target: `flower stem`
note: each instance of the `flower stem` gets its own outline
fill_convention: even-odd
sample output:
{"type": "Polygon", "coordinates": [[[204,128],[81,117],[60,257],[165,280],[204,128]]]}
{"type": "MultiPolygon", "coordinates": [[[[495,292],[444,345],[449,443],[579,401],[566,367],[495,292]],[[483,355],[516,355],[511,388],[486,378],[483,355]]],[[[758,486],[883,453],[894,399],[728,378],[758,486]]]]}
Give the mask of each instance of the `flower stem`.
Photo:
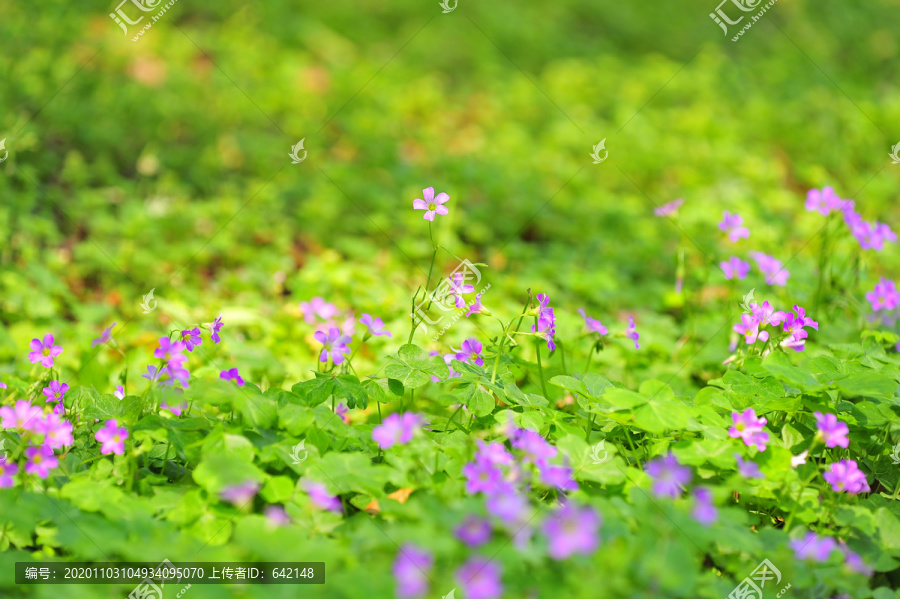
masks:
{"type": "MultiPolygon", "coordinates": [[[[543,392],[545,398],[549,399],[549,397],[546,389],[545,378],[542,363],[540,344],[541,342],[540,338],[536,338],[535,341],[538,368],[540,376],[542,392],[543,392]]],[[[535,316],[535,328],[537,328],[537,324],[538,320],[537,316],[535,316]]]]}

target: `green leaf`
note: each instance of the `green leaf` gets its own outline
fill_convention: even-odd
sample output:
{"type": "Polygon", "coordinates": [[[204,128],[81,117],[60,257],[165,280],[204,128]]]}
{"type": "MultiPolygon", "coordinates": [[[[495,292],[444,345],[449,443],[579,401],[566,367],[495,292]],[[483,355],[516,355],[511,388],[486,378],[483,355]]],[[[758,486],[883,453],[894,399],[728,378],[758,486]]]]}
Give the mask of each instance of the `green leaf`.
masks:
{"type": "Polygon", "coordinates": [[[646,404],[649,401],[647,397],[639,393],[625,389],[613,388],[605,392],[602,399],[603,403],[608,405],[617,410],[630,409],[646,404]]]}
{"type": "Polygon", "coordinates": [[[368,395],[366,391],[355,376],[349,374],[345,374],[334,377],[334,386],[333,393],[336,398],[345,399],[348,408],[352,409],[356,408],[365,409],[368,404],[368,395]]]}
{"type": "Polygon", "coordinates": [[[292,435],[301,435],[305,433],[314,420],[314,415],[312,410],[308,406],[294,405],[286,405],[278,409],[279,422],[279,426],[292,435]]]}
{"type": "Polygon", "coordinates": [[[401,382],[405,388],[414,389],[424,386],[430,381],[430,376],[422,371],[401,363],[402,364],[390,364],[385,367],[385,374],[390,378],[395,379],[401,382]]]}
{"type": "Polygon", "coordinates": [[[482,385],[474,382],[467,382],[459,385],[454,389],[452,393],[461,400],[472,413],[479,417],[489,415],[493,410],[495,406],[495,401],[493,395],[488,392],[482,385]]]}
{"type": "Polygon", "coordinates": [[[837,382],[838,388],[846,394],[853,397],[893,398],[897,391],[897,383],[892,379],[876,371],[866,371],[849,375],[845,378],[837,382]]]}
{"type": "Polygon", "coordinates": [[[388,403],[402,397],[404,390],[403,384],[399,380],[386,378],[382,379],[370,378],[362,382],[362,386],[367,392],[369,399],[378,403],[388,403]]]}
{"type": "Polygon", "coordinates": [[[313,407],[324,402],[331,396],[334,386],[334,379],[330,376],[315,377],[316,378],[301,382],[292,386],[292,393],[299,397],[307,406],[313,407]]]}
{"type": "Polygon", "coordinates": [[[781,381],[789,383],[796,386],[805,391],[810,392],[820,391],[826,387],[821,384],[808,372],[793,365],[787,355],[782,352],[774,352],[767,357],[763,362],[763,368],[781,381]]]}

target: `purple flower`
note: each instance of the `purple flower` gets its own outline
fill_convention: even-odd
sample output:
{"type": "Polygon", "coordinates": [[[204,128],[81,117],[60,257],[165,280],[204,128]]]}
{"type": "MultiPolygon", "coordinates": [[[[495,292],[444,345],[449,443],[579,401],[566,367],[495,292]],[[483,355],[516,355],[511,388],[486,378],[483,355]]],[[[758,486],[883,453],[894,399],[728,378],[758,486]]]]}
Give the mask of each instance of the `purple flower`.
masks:
{"type": "Polygon", "coordinates": [[[722,270],[724,275],[727,280],[737,279],[742,280],[748,276],[750,269],[750,264],[747,262],[733,255],[728,261],[722,261],[719,265],[722,270]]]}
{"type": "Polygon", "coordinates": [[[69,388],[69,385],[55,380],[50,382],[49,386],[43,389],[42,393],[47,397],[46,401],[51,402],[60,401],[69,388]]]}
{"type": "Polygon", "coordinates": [[[888,311],[893,310],[900,305],[900,295],[894,282],[881,277],[880,281],[875,285],[874,289],[865,296],[870,303],[873,311],[886,310],[888,311]]]}
{"type": "Polygon", "coordinates": [[[572,469],[565,466],[556,466],[548,465],[540,469],[540,479],[543,484],[565,491],[570,491],[577,490],[579,487],[572,477],[572,469]]]}
{"type": "Polygon", "coordinates": [[[473,314],[477,314],[481,313],[490,314],[490,312],[481,302],[481,298],[482,294],[476,294],[476,299],[469,305],[468,309],[465,314],[466,317],[469,317],[473,314]]]}
{"type": "Polygon", "coordinates": [[[491,527],[489,522],[485,519],[474,516],[468,516],[454,531],[455,536],[471,548],[479,546],[490,540],[491,534],[491,527]]]}
{"type": "Polygon", "coordinates": [[[324,484],[306,479],[300,485],[308,494],[313,504],[320,508],[338,513],[343,511],[342,503],[339,497],[330,494],[324,484]]]}
{"type": "Polygon", "coordinates": [[[147,372],[140,377],[148,379],[151,383],[159,381],[160,386],[172,385],[173,381],[169,375],[165,367],[160,370],[154,365],[147,365],[147,372]]]}
{"type": "Polygon", "coordinates": [[[823,216],[828,216],[832,210],[836,210],[840,209],[842,201],[840,197],[835,193],[832,187],[826,187],[821,190],[817,189],[811,189],[808,191],[807,198],[805,205],[806,210],[812,212],[818,212],[823,216]]]}
{"type": "Polygon", "coordinates": [[[257,494],[260,486],[256,481],[249,480],[242,483],[227,485],[219,494],[222,499],[229,502],[238,507],[242,507],[248,504],[257,494]]]}
{"type": "Polygon", "coordinates": [[[441,192],[435,198],[434,187],[430,187],[423,189],[423,199],[419,198],[414,200],[413,207],[416,210],[425,210],[424,219],[430,221],[434,221],[435,215],[444,215],[448,214],[449,210],[444,204],[450,199],[448,194],[441,192]]]}
{"type": "Polygon", "coordinates": [[[333,412],[338,415],[345,424],[349,424],[350,422],[348,414],[348,409],[346,405],[342,402],[338,403],[333,412]]]}
{"type": "Polygon", "coordinates": [[[586,506],[580,508],[570,501],[566,501],[562,508],[549,516],[543,526],[543,531],[548,540],[548,556],[555,560],[563,560],[575,554],[591,555],[597,548],[599,543],[598,531],[602,519],[592,507],[586,506]]]}
{"type": "Polygon", "coordinates": [[[36,363],[40,362],[43,366],[49,368],[54,365],[54,358],[63,352],[63,347],[54,345],[54,338],[52,334],[46,334],[42,341],[36,338],[31,341],[30,345],[31,351],[28,356],[31,363],[36,363]]]}
{"type": "Polygon", "coordinates": [[[219,331],[223,328],[222,315],[221,313],[210,325],[211,336],[211,340],[217,345],[221,340],[219,335],[219,331]]]}
{"type": "Polygon", "coordinates": [[[418,414],[407,412],[401,415],[396,413],[389,415],[380,426],[375,427],[372,432],[372,437],[382,450],[387,449],[395,445],[400,445],[409,443],[412,439],[414,434],[422,426],[422,419],[418,414]]]}
{"type": "Polygon", "coordinates": [[[645,471],[653,478],[652,492],[657,497],[665,497],[678,498],[682,494],[683,488],[691,481],[692,475],[690,468],[681,465],[670,451],[666,456],[656,458],[647,463],[645,471]]]}
{"type": "Polygon", "coordinates": [[[457,272],[453,274],[453,278],[450,282],[451,295],[454,297],[454,304],[456,308],[466,308],[466,303],[462,296],[464,294],[475,292],[474,286],[465,284],[465,273],[457,272]]]}
{"type": "Polygon", "coordinates": [[[488,496],[485,506],[488,512],[505,523],[510,524],[520,522],[528,509],[529,503],[527,497],[519,493],[513,485],[506,482],[502,482],[497,487],[494,492],[488,496]]]}
{"type": "Polygon", "coordinates": [[[746,478],[766,478],[760,471],[758,464],[757,464],[751,460],[744,460],[739,454],[735,453],[734,456],[737,462],[738,470],[740,475],[746,478]]]}
{"type": "Polygon", "coordinates": [[[711,490],[705,487],[696,487],[693,492],[694,506],[692,510],[692,514],[695,520],[704,526],[709,526],[716,522],[718,518],[718,512],[713,503],[713,498],[711,490]]]}
{"type": "Polygon", "coordinates": [[[57,467],[58,461],[54,454],[53,449],[46,445],[42,445],[38,447],[33,446],[29,447],[25,450],[25,454],[28,459],[25,468],[26,473],[31,474],[35,474],[43,479],[48,477],[50,469],[57,467]]]}
{"type": "Polygon", "coordinates": [[[541,468],[546,466],[548,460],[553,459],[557,454],[557,448],[548,443],[541,435],[536,432],[525,429],[515,429],[510,439],[512,446],[517,449],[521,450],[525,454],[524,461],[532,463],[541,468]]]}
{"type": "Polygon", "coordinates": [[[476,458],[497,466],[504,465],[509,465],[513,463],[514,459],[503,444],[494,442],[485,443],[479,439],[476,442],[479,448],[476,454],[476,458]]]}
{"type": "Polygon", "coordinates": [[[806,326],[818,330],[818,323],[810,318],[805,316],[805,310],[795,304],[794,309],[796,313],[788,313],[784,321],[783,330],[791,335],[780,344],[784,347],[788,347],[797,351],[803,351],[805,346],[805,340],[809,334],[802,328],[806,326]]]}
{"type": "Polygon", "coordinates": [[[315,339],[324,345],[319,358],[319,362],[326,362],[330,356],[335,365],[340,365],[345,359],[344,354],[351,352],[347,344],[353,340],[350,336],[341,334],[340,328],[335,327],[331,327],[327,334],[322,331],[317,331],[314,335],[315,339]]]}
{"type": "Polygon", "coordinates": [[[111,330],[115,327],[117,323],[115,322],[110,325],[110,326],[103,330],[100,336],[92,341],[92,347],[109,342],[112,338],[111,337],[111,330]]]}
{"type": "Polygon", "coordinates": [[[160,405],[160,409],[166,409],[176,416],[180,416],[183,412],[188,406],[187,402],[183,402],[182,404],[174,406],[170,406],[164,399],[160,405]]]}
{"type": "Polygon", "coordinates": [[[543,330],[555,327],[555,316],[552,307],[549,306],[549,295],[545,294],[537,294],[536,297],[539,303],[537,310],[538,321],[537,326],[538,330],[543,330]]]}
{"type": "Polygon", "coordinates": [[[727,211],[723,211],[723,221],[719,223],[719,229],[726,232],[731,242],[735,243],[742,238],[748,238],[750,234],[749,229],[743,225],[743,220],[741,216],[737,214],[732,215],[727,211]]]}
{"type": "Polygon", "coordinates": [[[125,391],[123,386],[121,385],[117,385],[114,394],[114,396],[121,400],[123,400],[125,396],[125,391]]]}
{"type": "Polygon", "coordinates": [[[300,302],[299,307],[306,323],[311,324],[315,322],[316,315],[323,320],[328,320],[336,316],[339,312],[338,308],[334,305],[327,302],[321,297],[314,297],[308,302],[300,302]]]}
{"type": "Polygon", "coordinates": [[[654,214],[659,217],[667,217],[677,213],[678,210],[684,202],[684,199],[679,198],[654,209],[654,214]]]}
{"type": "Polygon", "coordinates": [[[379,318],[374,318],[368,314],[363,313],[361,318],[359,320],[360,323],[366,326],[370,335],[377,336],[387,335],[388,337],[392,337],[391,332],[384,330],[384,322],[379,318]]]}
{"type": "Polygon", "coordinates": [[[810,560],[818,562],[823,562],[827,561],[831,553],[837,546],[835,540],[830,537],[820,537],[815,533],[810,531],[804,538],[790,540],[790,546],[794,550],[796,558],[800,560],[810,560]]]}
{"type": "Polygon", "coordinates": [[[19,469],[16,463],[11,462],[7,462],[5,457],[0,457],[0,488],[12,488],[14,485],[14,481],[13,477],[18,473],[19,469]]]}
{"type": "Polygon", "coordinates": [[[192,352],[194,347],[199,346],[202,340],[201,335],[201,331],[197,326],[192,329],[184,330],[182,332],[182,341],[187,351],[192,352]]]}
{"type": "Polygon", "coordinates": [[[849,430],[847,425],[837,419],[836,415],[832,414],[824,414],[815,411],[814,415],[816,420],[819,433],[824,440],[827,447],[832,448],[838,446],[845,448],[849,447],[849,441],[848,434],[849,430]]]}
{"type": "Polygon", "coordinates": [[[43,412],[40,407],[34,406],[29,402],[24,400],[17,401],[14,408],[7,406],[0,407],[0,418],[2,418],[0,425],[5,429],[9,429],[13,428],[28,432],[36,430],[43,412]]]}
{"type": "Polygon", "coordinates": [[[180,364],[188,358],[182,354],[186,346],[180,341],[173,342],[167,337],[161,337],[159,340],[159,347],[155,349],[154,356],[165,361],[170,364],[180,364]]]}
{"type": "Polygon", "coordinates": [[[638,341],[640,336],[636,330],[636,326],[634,320],[631,316],[628,316],[628,320],[629,324],[624,333],[625,337],[632,339],[635,343],[635,348],[638,349],[640,348],[638,341]]]}
{"type": "MultiPolygon", "coordinates": [[[[751,311],[761,326],[765,326],[769,325],[778,326],[785,320],[786,314],[782,311],[775,311],[768,301],[764,301],[761,305],[755,302],[750,304],[751,311]]],[[[763,340],[768,340],[768,336],[763,340]]]]}
{"type": "Polygon", "coordinates": [[[474,494],[482,492],[489,496],[497,493],[503,480],[503,475],[502,471],[489,462],[476,456],[476,461],[465,464],[462,469],[462,473],[466,478],[466,492],[470,494],[474,494]]]}
{"type": "Polygon", "coordinates": [[[393,564],[392,570],[396,583],[396,595],[402,599],[423,597],[429,590],[429,579],[428,574],[433,566],[433,554],[409,542],[400,547],[393,564]]]}
{"type": "Polygon", "coordinates": [[[758,338],[764,342],[768,340],[769,336],[767,331],[759,332],[759,322],[757,318],[750,314],[741,314],[741,323],[734,325],[733,330],[738,333],[744,336],[747,344],[754,344],[758,338]]]}
{"type": "Polygon", "coordinates": [[[845,459],[838,462],[831,464],[829,470],[823,474],[823,478],[830,484],[835,492],[840,492],[844,491],[852,495],[862,492],[868,493],[871,491],[866,479],[865,474],[859,469],[856,460],[845,459]]]}
{"type": "Polygon", "coordinates": [[[734,412],[732,415],[733,421],[733,425],[729,430],[729,436],[733,438],[740,438],[744,441],[746,446],[756,446],[759,451],[765,451],[767,442],[769,438],[769,434],[763,431],[763,426],[767,423],[767,419],[763,417],[757,418],[755,412],[752,408],[748,408],[741,414],[734,412]]]}
{"type": "Polygon", "coordinates": [[[239,374],[238,368],[231,368],[231,369],[220,371],[220,377],[221,379],[234,381],[238,386],[242,386],[246,383],[239,374]]]}
{"type": "Polygon", "coordinates": [[[480,557],[470,557],[456,572],[456,580],[462,588],[465,599],[498,599],[503,595],[504,589],[501,580],[501,572],[499,566],[480,557]]]}
{"type": "Polygon", "coordinates": [[[851,550],[844,544],[839,544],[838,549],[845,555],[845,563],[850,570],[865,576],[871,576],[875,570],[866,564],[860,556],[851,550]]]}
{"type": "Polygon", "coordinates": [[[269,505],[264,510],[264,515],[269,524],[275,527],[285,526],[291,523],[291,519],[282,506],[274,505],[269,505]]]}
{"type": "Polygon", "coordinates": [[[585,322],[586,328],[591,332],[595,332],[601,335],[607,335],[608,331],[606,327],[600,321],[586,315],[584,309],[578,309],[579,314],[581,315],[585,322]]]}
{"type": "Polygon", "coordinates": [[[458,361],[469,363],[471,359],[477,365],[482,367],[484,363],[481,354],[482,350],[482,344],[475,339],[467,339],[462,343],[461,348],[456,354],[455,357],[458,361]]]}
{"type": "Polygon", "coordinates": [[[7,384],[2,382],[0,382],[0,389],[7,389],[7,384]]]}
{"type": "Polygon", "coordinates": [[[765,275],[767,284],[778,286],[785,286],[790,274],[787,270],[783,268],[782,262],[773,257],[761,252],[751,252],[750,256],[755,260],[760,271],[765,275]]]}
{"type": "Polygon", "coordinates": [[[43,420],[39,420],[35,428],[36,432],[44,435],[45,439],[45,444],[52,449],[73,445],[74,441],[73,436],[73,425],[67,421],[61,420],[57,414],[53,413],[49,413],[43,420]]]}
{"type": "Polygon", "coordinates": [[[186,389],[188,388],[188,384],[190,373],[178,363],[172,362],[163,368],[164,373],[160,376],[165,377],[171,377],[172,381],[177,381],[186,389]]]}
{"type": "Polygon", "coordinates": [[[129,436],[126,427],[118,428],[116,419],[110,419],[105,422],[103,427],[95,433],[95,439],[101,443],[101,454],[108,454],[113,453],[119,455],[124,455],[124,440],[129,436]]]}

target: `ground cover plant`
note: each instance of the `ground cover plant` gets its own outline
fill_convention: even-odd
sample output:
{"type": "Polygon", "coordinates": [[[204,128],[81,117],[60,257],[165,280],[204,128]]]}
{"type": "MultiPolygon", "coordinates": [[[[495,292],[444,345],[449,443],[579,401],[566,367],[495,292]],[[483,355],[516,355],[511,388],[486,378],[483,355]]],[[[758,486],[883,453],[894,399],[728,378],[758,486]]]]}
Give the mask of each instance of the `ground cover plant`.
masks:
{"type": "Polygon", "coordinates": [[[896,18],[887,2],[864,6],[776,4],[748,29],[715,22],[705,2],[652,10],[562,2],[488,6],[404,2],[358,7],[173,3],[144,33],[104,4],[75,9],[55,1],[7,8],[0,30],[28,51],[2,52],[0,67],[13,84],[0,91],[7,156],[0,164],[0,454],[0,588],[4,597],[135,597],[135,584],[15,584],[15,562],[325,562],[326,582],[318,585],[166,584],[162,597],[534,597],[875,598],[900,597],[900,312],[897,185],[900,99],[894,79],[896,18]]]}

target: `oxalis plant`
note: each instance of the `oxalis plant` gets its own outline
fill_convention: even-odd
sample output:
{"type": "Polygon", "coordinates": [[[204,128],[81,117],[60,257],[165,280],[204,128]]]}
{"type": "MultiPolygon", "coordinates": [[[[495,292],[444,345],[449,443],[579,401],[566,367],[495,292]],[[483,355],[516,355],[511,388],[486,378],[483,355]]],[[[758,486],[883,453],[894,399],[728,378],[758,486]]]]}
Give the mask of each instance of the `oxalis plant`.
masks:
{"type": "MultiPolygon", "coordinates": [[[[0,465],[1,548],[32,559],[325,561],[329,579],[309,592],[332,596],[460,597],[478,599],[559,595],[575,597],[896,597],[900,540],[900,451],[896,317],[900,296],[893,281],[882,276],[871,290],[860,288],[872,253],[897,240],[889,225],[866,220],[831,188],[810,190],[805,210],[827,219],[810,311],[794,296],[785,262],[758,251],[747,251],[767,287],[758,293],[737,293],[753,269],[737,252],[718,261],[691,251],[691,232],[680,227],[672,300],[689,328],[700,326],[689,304],[717,276],[742,300],[721,303],[730,342],[712,335],[707,343],[721,358],[721,370],[689,387],[655,379],[639,380],[642,366],[661,355],[647,332],[638,334],[635,313],[626,313],[614,333],[584,308],[551,307],[549,294],[522,289],[521,308],[488,310],[469,277],[481,262],[438,275],[434,222],[448,213],[449,196],[427,187],[412,207],[425,212],[432,252],[428,275],[411,297],[408,334],[394,354],[386,350],[395,337],[381,318],[364,312],[359,319],[320,296],[301,303],[302,327],[317,343],[308,378],[289,387],[252,379],[248,356],[228,355],[234,329],[223,313],[211,322],[178,326],[162,336],[124,344],[114,322],[90,346],[118,358],[118,385],[107,391],[67,383],[64,344],[51,331],[32,340],[29,375],[0,382],[3,460],[0,465]],[[478,333],[442,354],[443,334],[429,336],[448,312],[466,318],[478,333]],[[852,342],[817,344],[817,336],[857,318],[852,342]],[[359,355],[373,356],[380,368],[358,372],[359,355]],[[614,380],[615,363],[624,363],[625,382],[614,380]],[[568,323],[576,312],[584,323],[579,331],[568,323]]],[[[726,212],[720,224],[722,248],[740,248],[752,235],[739,215],[726,212]]],[[[675,219],[689,204],[679,199],[656,209],[657,218],[675,219]]],[[[269,592],[247,587],[250,597],[269,592]]]]}

